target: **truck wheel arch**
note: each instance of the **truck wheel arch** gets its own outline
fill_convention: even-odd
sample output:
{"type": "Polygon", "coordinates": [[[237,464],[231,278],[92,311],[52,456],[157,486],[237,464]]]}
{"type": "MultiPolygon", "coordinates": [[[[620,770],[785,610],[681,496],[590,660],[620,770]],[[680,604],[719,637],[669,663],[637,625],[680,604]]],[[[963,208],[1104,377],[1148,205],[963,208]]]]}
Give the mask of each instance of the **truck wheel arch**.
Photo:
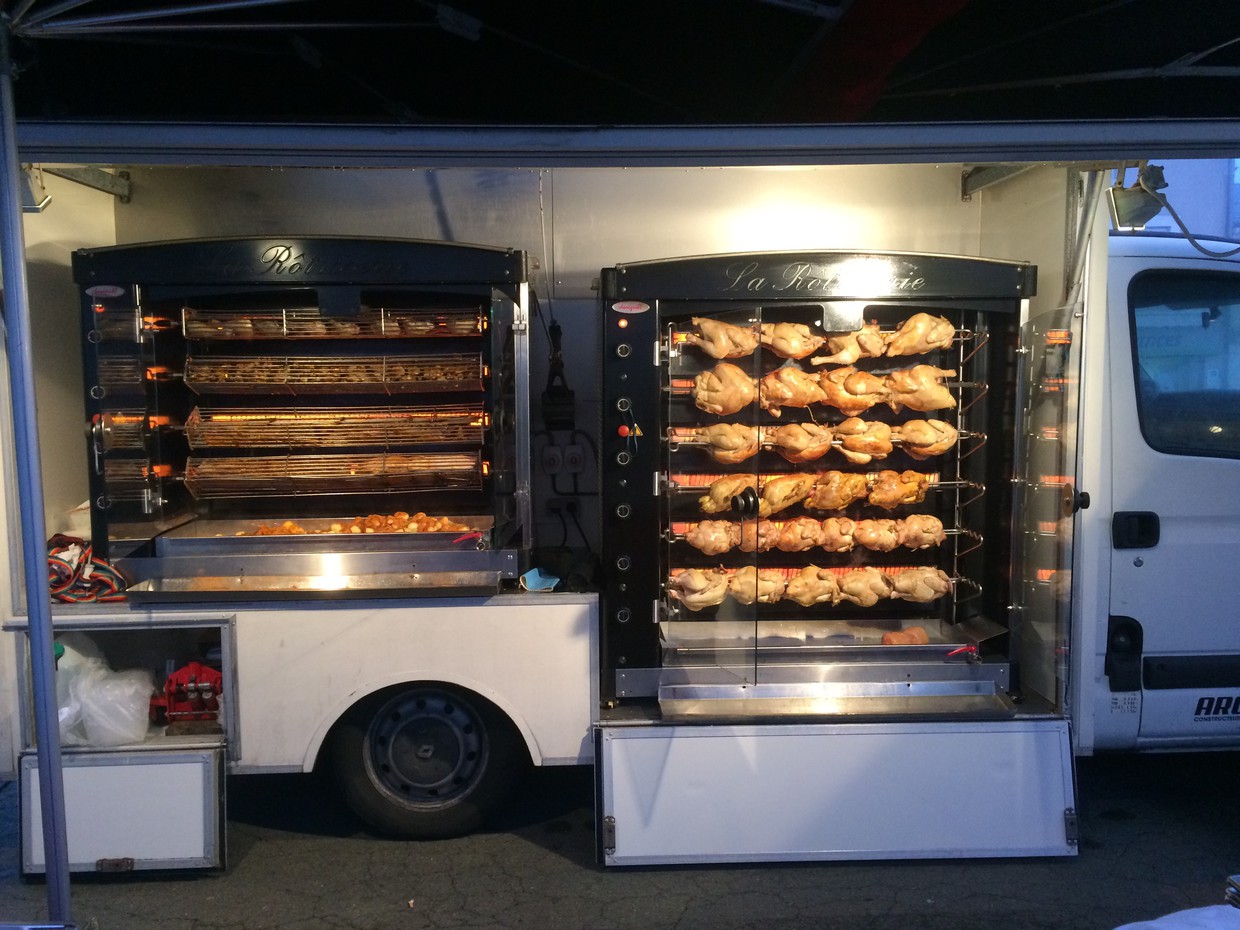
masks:
{"type": "Polygon", "coordinates": [[[428,672],[423,674],[412,674],[389,677],[372,681],[349,691],[323,716],[306,748],[301,768],[305,772],[314,771],[320,764],[330,733],[355,706],[384,690],[396,686],[416,687],[422,685],[441,686],[465,691],[489,704],[507,719],[519,735],[534,766],[540,766],[544,759],[536,737],[525,716],[514,703],[481,682],[462,678],[448,678],[428,672]]]}

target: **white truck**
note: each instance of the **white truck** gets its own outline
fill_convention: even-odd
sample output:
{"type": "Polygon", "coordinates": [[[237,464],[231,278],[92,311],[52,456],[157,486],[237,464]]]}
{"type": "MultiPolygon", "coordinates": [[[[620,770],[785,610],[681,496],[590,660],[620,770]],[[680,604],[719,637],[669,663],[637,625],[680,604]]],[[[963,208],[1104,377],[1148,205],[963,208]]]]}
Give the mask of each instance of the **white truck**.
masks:
{"type": "MultiPolygon", "coordinates": [[[[498,804],[524,765],[595,764],[599,782],[599,856],[607,864],[922,856],[1071,855],[1076,849],[1072,756],[1101,751],[1240,746],[1240,636],[1224,577],[1240,542],[1240,514],[1228,489],[1240,466],[1235,399],[1240,370],[1240,265],[1196,251],[1180,238],[1107,234],[1106,168],[1167,151],[1215,156],[1240,139],[1050,137],[927,129],[919,139],[845,137],[810,129],[655,134],[547,132],[430,136],[340,128],[286,132],[233,126],[205,136],[180,128],[46,126],[19,126],[19,151],[52,200],[24,220],[45,511],[48,530],[89,537],[74,511],[91,496],[90,475],[91,326],[80,341],[83,281],[73,281],[73,254],[141,243],[329,237],[469,243],[528,254],[528,290],[512,289],[506,327],[532,343],[526,362],[515,362],[526,475],[525,565],[501,573],[496,592],[400,592],[400,596],[251,589],[53,606],[54,632],[86,634],[112,669],[153,668],[157,680],[183,660],[208,654],[223,682],[214,729],[173,734],[156,725],[137,743],[63,749],[70,868],[83,870],[223,866],[223,773],[303,772],[332,761],[352,806],[378,830],[428,837],[469,829],[498,804]],[[986,434],[1000,500],[1014,505],[985,530],[986,590],[1008,601],[974,624],[934,615],[931,629],[991,701],[934,711],[739,713],[661,713],[671,601],[620,606],[627,566],[591,560],[636,506],[664,513],[670,494],[662,465],[634,480],[641,501],[616,513],[612,471],[566,470],[564,451],[610,462],[641,435],[658,444],[662,429],[638,417],[616,445],[614,386],[598,383],[599,357],[633,357],[653,370],[667,366],[669,344],[612,346],[616,304],[604,271],[692,256],[843,254],[966,257],[1026,270],[995,335],[1014,338],[992,377],[1018,385],[1018,368],[1053,344],[1060,360],[1055,482],[1064,507],[1041,532],[1054,567],[1038,577],[1017,576],[1021,512],[1020,435],[986,434]],[[586,566],[578,592],[517,591],[517,576],[532,566],[560,576],[569,550],[586,566]],[[1049,593],[1041,613],[1017,624],[1023,583],[1049,593]],[[1050,319],[1058,341],[1016,344],[1026,322],[1050,319]],[[944,798],[965,792],[972,816],[943,821],[944,798]],[[549,324],[562,328],[570,349],[556,354],[549,324]],[[918,784],[891,817],[892,791],[918,784]],[[640,623],[641,656],[622,645],[640,623]],[[539,431],[536,386],[548,375],[539,431]]],[[[0,776],[21,779],[24,871],[44,871],[27,611],[21,576],[13,413],[4,403],[6,557],[0,659],[0,776]]],[[[882,687],[910,689],[935,658],[885,668],[882,687]]],[[[760,653],[772,632],[751,616],[746,648],[760,653]]],[[[655,537],[642,555],[667,569],[667,539],[655,537]]],[[[803,645],[830,617],[821,612],[790,637],[803,645]]],[[[96,281],[125,291],[136,281],[96,281]]]]}

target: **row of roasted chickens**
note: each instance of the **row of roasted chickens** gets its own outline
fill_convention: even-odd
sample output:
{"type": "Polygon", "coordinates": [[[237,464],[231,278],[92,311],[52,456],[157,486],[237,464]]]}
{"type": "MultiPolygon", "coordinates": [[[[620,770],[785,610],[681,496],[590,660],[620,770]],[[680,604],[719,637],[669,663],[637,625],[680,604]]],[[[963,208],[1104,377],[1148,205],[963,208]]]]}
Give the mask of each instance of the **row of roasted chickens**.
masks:
{"type": "Polygon", "coordinates": [[[694,379],[692,393],[696,406],[707,413],[725,415],[736,413],[757,401],[762,409],[778,418],[784,407],[807,408],[815,403],[830,406],[849,416],[855,416],[879,404],[886,404],[897,413],[906,407],[923,413],[956,406],[956,400],[942,379],[956,375],[957,371],[924,364],[880,374],[863,371],[850,366],[822,372],[809,372],[789,364],[755,379],[743,369],[729,362],[719,362],[713,368],[700,372],[694,379]]]}
{"type": "Polygon", "coordinates": [[[806,324],[786,322],[741,326],[706,317],[692,317],[692,329],[684,333],[684,340],[715,359],[737,358],[751,355],[760,346],[783,358],[805,359],[825,346],[831,354],[811,358],[812,365],[835,364],[850,365],[861,358],[894,357],[920,354],[950,347],[955,336],[955,328],[947,319],[922,312],[909,317],[895,331],[883,333],[876,323],[866,324],[854,331],[831,334],[817,333],[806,324]]]}
{"type": "Polygon", "coordinates": [[[914,514],[901,519],[867,519],[855,520],[845,517],[830,517],[820,520],[806,516],[777,521],[762,519],[745,521],[707,520],[687,524],[683,531],[684,541],[708,555],[720,555],[735,549],[744,552],[765,552],[775,549],[787,552],[803,552],[817,547],[835,553],[851,552],[856,546],[873,551],[890,552],[899,547],[917,550],[938,546],[947,536],[940,518],[928,514],[914,514]]]}
{"type": "Polygon", "coordinates": [[[836,448],[850,464],[863,465],[886,458],[898,444],[912,458],[920,460],[945,453],[957,443],[959,433],[950,423],[936,419],[912,419],[896,425],[850,417],[835,425],[821,424],[810,421],[773,427],[730,423],[721,423],[703,427],[671,428],[669,435],[671,441],[703,445],[715,461],[726,464],[738,464],[756,455],[761,448],[771,448],[792,464],[817,460],[836,448]]]}
{"type": "Polygon", "coordinates": [[[858,473],[830,470],[822,472],[798,472],[760,476],[750,473],[729,474],[714,479],[697,501],[702,513],[715,514],[731,510],[733,498],[750,488],[758,497],[758,517],[768,517],[799,503],[811,510],[836,511],[862,500],[886,510],[924,501],[927,489],[937,477],[932,474],[908,470],[901,472],[887,470],[871,473],[858,473]]]}
{"type": "Polygon", "coordinates": [[[779,569],[760,569],[751,565],[736,570],[718,569],[686,569],[671,573],[667,585],[669,595],[690,610],[695,611],[722,603],[727,596],[744,605],[791,601],[806,607],[846,603],[869,608],[884,599],[928,603],[952,592],[952,581],[946,573],[935,567],[915,567],[896,570],[886,570],[870,566],[841,571],[807,564],[794,575],[779,569]]]}

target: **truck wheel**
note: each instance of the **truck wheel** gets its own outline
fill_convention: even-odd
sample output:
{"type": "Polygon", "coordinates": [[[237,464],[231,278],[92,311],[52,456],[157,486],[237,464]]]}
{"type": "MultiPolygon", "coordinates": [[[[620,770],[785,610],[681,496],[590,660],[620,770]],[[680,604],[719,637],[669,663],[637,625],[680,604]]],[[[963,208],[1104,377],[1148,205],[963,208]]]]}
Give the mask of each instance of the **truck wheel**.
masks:
{"type": "Polygon", "coordinates": [[[478,828],[528,770],[530,763],[524,744],[512,723],[496,708],[478,696],[436,683],[385,689],[361,701],[348,711],[333,731],[329,747],[333,769],[347,805],[367,824],[383,834],[406,838],[442,838],[463,835],[478,828]]]}

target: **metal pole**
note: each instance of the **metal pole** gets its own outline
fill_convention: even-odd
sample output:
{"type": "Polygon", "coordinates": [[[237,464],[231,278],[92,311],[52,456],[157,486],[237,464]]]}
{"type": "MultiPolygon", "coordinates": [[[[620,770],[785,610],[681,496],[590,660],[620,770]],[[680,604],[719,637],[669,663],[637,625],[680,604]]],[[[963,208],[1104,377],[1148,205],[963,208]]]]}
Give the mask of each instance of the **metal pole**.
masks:
{"type": "Polygon", "coordinates": [[[21,521],[22,555],[27,608],[49,917],[68,926],[70,922],[69,874],[62,763],[59,739],[50,595],[48,581],[42,474],[37,438],[29,306],[19,180],[21,169],[17,148],[8,18],[0,23],[0,247],[5,304],[4,313],[10,375],[21,521]]]}

